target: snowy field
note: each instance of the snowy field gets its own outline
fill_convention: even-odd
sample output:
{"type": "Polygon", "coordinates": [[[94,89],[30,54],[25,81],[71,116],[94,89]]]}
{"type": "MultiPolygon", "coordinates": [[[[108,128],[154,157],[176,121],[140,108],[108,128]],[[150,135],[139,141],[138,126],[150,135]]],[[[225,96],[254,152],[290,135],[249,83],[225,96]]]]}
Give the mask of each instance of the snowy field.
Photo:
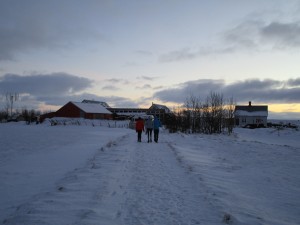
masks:
{"type": "Polygon", "coordinates": [[[146,135],[142,137],[143,143],[137,143],[135,131],[126,128],[126,124],[81,122],[77,124],[69,123],[65,125],[50,126],[49,121],[38,125],[19,123],[0,124],[0,223],[14,225],[151,225],[238,224],[293,225],[300,224],[300,131],[293,129],[278,130],[269,128],[263,129],[235,129],[233,135],[199,135],[171,134],[161,129],[159,143],[146,143],[146,135]]]}

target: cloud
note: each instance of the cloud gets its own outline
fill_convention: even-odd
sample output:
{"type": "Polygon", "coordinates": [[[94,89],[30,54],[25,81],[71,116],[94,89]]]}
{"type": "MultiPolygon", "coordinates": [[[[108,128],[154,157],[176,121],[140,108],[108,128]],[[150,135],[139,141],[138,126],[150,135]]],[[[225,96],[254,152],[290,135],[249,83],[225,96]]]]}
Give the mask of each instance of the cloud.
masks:
{"type": "Polygon", "coordinates": [[[152,88],[155,90],[162,89],[165,87],[163,86],[157,86],[152,88]]]}
{"type": "Polygon", "coordinates": [[[225,44],[228,44],[236,50],[240,49],[247,50],[272,49],[282,50],[286,49],[289,50],[300,47],[300,21],[287,22],[273,21],[268,23],[261,21],[244,21],[236,27],[225,32],[224,33],[223,37],[225,41],[225,44]]]}
{"type": "Polygon", "coordinates": [[[136,89],[144,90],[145,89],[152,89],[152,86],[149,84],[144,84],[144,85],[140,87],[136,87],[136,89]]]}
{"type": "Polygon", "coordinates": [[[7,93],[18,93],[25,100],[29,98],[47,104],[54,105],[59,105],[66,101],[69,97],[80,93],[88,88],[92,87],[93,81],[89,79],[65,73],[53,73],[51,74],[43,74],[27,75],[23,76],[15,74],[6,74],[0,78],[0,85],[1,95],[5,95],[7,93]]]}
{"type": "MultiPolygon", "coordinates": [[[[16,108],[38,109],[41,105],[52,106],[56,106],[60,107],[70,101],[80,102],[85,99],[101,101],[107,102],[110,106],[117,107],[138,107],[138,103],[131,99],[117,96],[100,96],[86,92],[87,89],[93,86],[94,81],[86,78],[68,74],[66,73],[54,73],[50,74],[42,74],[26,75],[22,76],[17,74],[7,74],[1,77],[0,78],[0,88],[1,92],[0,103],[0,110],[5,109],[5,93],[17,93],[20,95],[20,99],[16,103],[16,108]]],[[[111,90],[115,86],[105,86],[104,88],[111,90]]]]}
{"type": "Polygon", "coordinates": [[[125,79],[120,79],[113,78],[104,80],[106,82],[113,83],[114,84],[119,83],[124,84],[128,84],[129,82],[129,81],[125,79]]]}
{"type": "Polygon", "coordinates": [[[138,50],[134,52],[136,53],[143,56],[151,56],[154,54],[152,52],[145,50],[138,50]]]}
{"type": "Polygon", "coordinates": [[[194,51],[189,48],[184,48],[182,49],[173,51],[163,54],[159,57],[159,61],[162,62],[182,61],[189,60],[193,59],[199,56],[200,54],[200,52],[198,51],[194,51]]]}
{"type": "Polygon", "coordinates": [[[106,102],[112,107],[127,108],[136,108],[138,107],[138,103],[128,98],[121,97],[117,96],[101,96],[103,97],[98,96],[99,99],[101,99],[106,102]]]}
{"type": "Polygon", "coordinates": [[[287,85],[290,87],[299,87],[300,85],[300,78],[296,78],[298,79],[290,79],[287,81],[287,85]]]}
{"type": "Polygon", "coordinates": [[[245,21],[235,27],[223,32],[222,36],[222,40],[226,46],[230,46],[232,50],[232,52],[239,50],[249,49],[252,50],[258,48],[259,43],[259,29],[260,31],[262,25],[261,22],[255,21],[245,21]]]}
{"type": "Polygon", "coordinates": [[[112,91],[119,90],[121,89],[113,85],[108,85],[103,87],[102,86],[102,90],[107,90],[112,91]]]}
{"type": "Polygon", "coordinates": [[[152,81],[158,78],[159,77],[142,76],[136,78],[138,79],[147,80],[148,81],[152,81]]]}
{"type": "Polygon", "coordinates": [[[189,81],[167,89],[156,92],[153,96],[154,97],[164,102],[184,103],[186,99],[191,95],[198,96],[203,102],[211,92],[215,92],[223,94],[226,98],[232,97],[239,102],[244,102],[253,101],[259,103],[300,103],[300,91],[299,78],[292,80],[282,81],[267,79],[266,80],[252,79],[237,82],[230,84],[226,84],[224,80],[208,80],[210,79],[189,81]]]}
{"type": "Polygon", "coordinates": [[[95,40],[108,41],[108,39],[102,34],[97,31],[92,29],[88,20],[85,16],[79,18],[76,12],[78,12],[71,7],[76,7],[75,4],[72,5],[65,2],[54,1],[48,2],[44,2],[28,0],[29,1],[1,1],[0,4],[0,60],[14,60],[19,53],[29,52],[33,50],[46,49],[51,51],[52,49],[59,50],[69,49],[75,45],[84,45],[89,40],[95,40]]]}
{"type": "Polygon", "coordinates": [[[34,95],[43,95],[47,96],[58,95],[74,94],[92,86],[93,81],[89,79],[72,75],[65,73],[53,73],[51,74],[45,74],[27,75],[23,76],[15,74],[6,74],[0,78],[0,88],[2,92],[9,92],[28,93],[34,95]]]}
{"type": "Polygon", "coordinates": [[[298,21],[296,22],[285,23],[277,22],[273,22],[265,26],[260,29],[260,34],[262,38],[266,41],[270,41],[272,42],[274,47],[277,48],[299,48],[300,46],[300,22],[298,21]]]}
{"type": "Polygon", "coordinates": [[[250,20],[246,19],[236,26],[222,32],[218,41],[218,43],[213,46],[208,45],[195,48],[187,47],[164,53],[160,55],[158,60],[163,63],[170,62],[174,62],[192,60],[200,57],[212,55],[223,55],[237,52],[266,51],[270,51],[274,50],[281,51],[290,51],[299,50],[300,46],[300,20],[295,20],[288,22],[284,22],[275,20],[268,22],[262,20],[250,20]]]}

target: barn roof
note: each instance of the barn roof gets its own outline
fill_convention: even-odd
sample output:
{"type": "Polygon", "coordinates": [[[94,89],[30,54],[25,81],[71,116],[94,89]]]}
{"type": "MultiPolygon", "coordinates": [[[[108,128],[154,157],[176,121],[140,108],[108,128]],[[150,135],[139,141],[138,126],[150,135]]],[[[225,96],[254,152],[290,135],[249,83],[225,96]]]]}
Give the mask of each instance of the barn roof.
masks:
{"type": "Polygon", "coordinates": [[[72,102],[72,103],[86,113],[93,113],[108,114],[112,114],[112,113],[100,104],[90,103],[74,102],[72,102]]]}

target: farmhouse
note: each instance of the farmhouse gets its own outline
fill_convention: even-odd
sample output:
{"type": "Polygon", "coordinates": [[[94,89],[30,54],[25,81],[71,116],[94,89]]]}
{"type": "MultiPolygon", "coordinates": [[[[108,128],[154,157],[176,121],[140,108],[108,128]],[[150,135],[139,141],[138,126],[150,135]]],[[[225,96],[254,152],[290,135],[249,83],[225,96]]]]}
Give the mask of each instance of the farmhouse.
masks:
{"type": "Polygon", "coordinates": [[[256,106],[252,105],[250,101],[248,106],[237,106],[236,105],[234,114],[235,120],[235,125],[239,127],[247,127],[245,126],[254,127],[266,127],[267,125],[268,110],[268,106],[256,106]]]}
{"type": "Polygon", "coordinates": [[[108,110],[101,104],[95,103],[72,102],[71,102],[69,102],[63,106],[57,111],[55,112],[55,116],[58,117],[67,117],[76,118],[95,119],[112,119],[112,113],[108,110]]]}

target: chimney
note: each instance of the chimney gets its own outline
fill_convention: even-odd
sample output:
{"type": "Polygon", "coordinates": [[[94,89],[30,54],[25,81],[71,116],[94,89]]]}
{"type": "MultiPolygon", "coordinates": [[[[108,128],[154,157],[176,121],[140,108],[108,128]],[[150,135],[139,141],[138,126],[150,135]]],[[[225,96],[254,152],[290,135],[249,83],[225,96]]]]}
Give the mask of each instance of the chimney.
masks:
{"type": "Polygon", "coordinates": [[[251,101],[249,101],[249,105],[251,108],[251,101]]]}

